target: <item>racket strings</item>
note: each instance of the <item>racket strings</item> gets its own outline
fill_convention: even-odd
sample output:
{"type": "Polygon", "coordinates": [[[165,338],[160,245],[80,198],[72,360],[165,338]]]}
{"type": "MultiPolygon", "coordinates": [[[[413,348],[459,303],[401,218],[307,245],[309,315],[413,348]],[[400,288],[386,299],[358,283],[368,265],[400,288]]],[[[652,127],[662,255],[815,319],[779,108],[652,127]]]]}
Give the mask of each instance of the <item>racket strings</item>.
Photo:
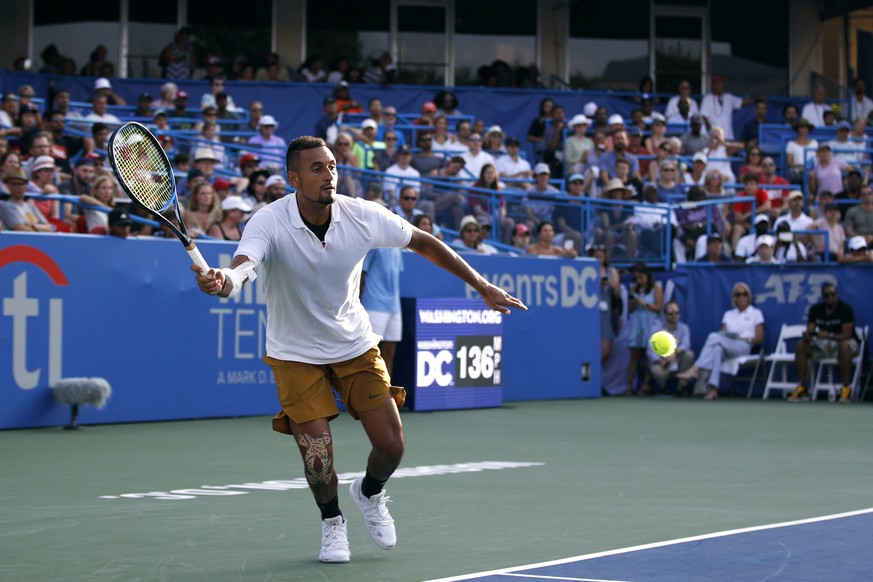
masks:
{"type": "Polygon", "coordinates": [[[130,194],[147,208],[155,212],[161,212],[167,208],[173,198],[174,188],[174,179],[165,154],[159,143],[146,133],[146,130],[135,125],[121,127],[113,143],[114,160],[118,176],[125,184],[130,194]]]}

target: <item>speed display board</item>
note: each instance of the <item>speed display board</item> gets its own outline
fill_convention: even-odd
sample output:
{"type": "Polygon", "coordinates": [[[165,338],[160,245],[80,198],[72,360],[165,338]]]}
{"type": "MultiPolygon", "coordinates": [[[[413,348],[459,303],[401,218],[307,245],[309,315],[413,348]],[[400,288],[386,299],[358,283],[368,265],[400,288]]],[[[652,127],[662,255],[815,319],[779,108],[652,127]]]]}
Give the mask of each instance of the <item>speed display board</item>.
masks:
{"type": "MultiPolygon", "coordinates": [[[[414,309],[405,311],[414,313],[414,332],[410,336],[415,361],[413,403],[413,410],[430,410],[489,407],[501,406],[503,402],[502,377],[503,349],[503,315],[489,309],[480,299],[434,298],[422,298],[414,302],[414,309]]],[[[410,318],[403,322],[408,325],[410,318]]]]}

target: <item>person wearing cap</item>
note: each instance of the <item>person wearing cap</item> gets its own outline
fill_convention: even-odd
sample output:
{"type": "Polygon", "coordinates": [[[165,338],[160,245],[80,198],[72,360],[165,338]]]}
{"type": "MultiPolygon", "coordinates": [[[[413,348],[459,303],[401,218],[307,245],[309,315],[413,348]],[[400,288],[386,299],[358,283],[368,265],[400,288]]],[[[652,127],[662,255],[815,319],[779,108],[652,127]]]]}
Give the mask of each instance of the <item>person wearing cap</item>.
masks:
{"type": "MultiPolygon", "coordinates": [[[[804,212],[804,197],[802,191],[798,190],[793,190],[787,193],[786,199],[788,207],[788,212],[778,217],[774,223],[774,228],[778,228],[779,224],[786,221],[790,226],[792,232],[807,230],[813,227],[814,220],[809,215],[804,212]]],[[[810,237],[806,236],[802,238],[801,242],[808,242],[810,237]]]]}
{"type": "Polygon", "coordinates": [[[661,145],[663,143],[668,139],[666,135],[667,123],[663,116],[658,115],[653,118],[651,126],[651,135],[647,136],[643,141],[643,145],[651,152],[656,152],[661,145]]]}
{"type": "Polygon", "coordinates": [[[221,165],[221,160],[211,147],[197,147],[194,156],[194,167],[202,173],[206,180],[211,182],[213,178],[216,165],[221,165]]]}
{"type": "Polygon", "coordinates": [[[286,141],[282,138],[274,134],[277,124],[276,119],[270,115],[265,115],[260,118],[258,125],[258,135],[249,138],[248,144],[258,146],[264,150],[261,156],[261,162],[264,167],[273,168],[282,171],[285,165],[284,152],[287,146],[286,141]]]}
{"type": "Polygon", "coordinates": [[[729,142],[734,140],[733,123],[734,111],[752,102],[751,98],[741,98],[725,91],[725,77],[721,75],[714,75],[712,83],[712,91],[704,96],[701,101],[700,112],[708,131],[712,131],[713,127],[717,126],[724,129],[724,140],[729,142]]]}
{"type": "Polygon", "coordinates": [[[721,235],[716,232],[713,232],[706,237],[706,247],[704,255],[696,259],[696,262],[714,263],[731,264],[731,259],[724,250],[724,241],[721,235]]]}
{"type": "Polygon", "coordinates": [[[481,228],[475,216],[471,215],[467,215],[462,218],[459,227],[459,237],[452,241],[449,246],[461,253],[496,254],[496,249],[490,245],[484,246],[481,242],[480,236],[481,228]]]}
{"type": "Polygon", "coordinates": [[[770,228],[770,219],[767,213],[755,214],[754,221],[754,227],[753,231],[741,237],[734,246],[733,251],[734,260],[738,262],[744,262],[750,257],[754,255],[758,245],[757,241],[759,237],[769,232],[770,228]]]}
{"type": "Polygon", "coordinates": [[[853,206],[846,212],[844,223],[845,232],[847,237],[853,237],[860,236],[864,237],[869,246],[873,241],[873,191],[868,183],[861,188],[860,203],[853,206]]]}
{"type": "Polygon", "coordinates": [[[128,213],[121,209],[113,209],[108,214],[108,227],[107,234],[119,238],[125,239],[130,237],[133,223],[128,213]]]}
{"type": "Polygon", "coordinates": [[[193,114],[188,111],[189,96],[187,91],[181,90],[176,92],[174,100],[174,107],[169,112],[172,128],[180,130],[190,130],[195,129],[197,122],[192,117],[193,114]]]}
{"type": "Polygon", "coordinates": [[[411,122],[415,125],[420,125],[434,127],[435,125],[437,108],[434,102],[428,101],[422,105],[421,112],[421,116],[411,122]]]}
{"type": "Polygon", "coordinates": [[[386,149],[386,143],[377,139],[378,127],[378,123],[373,118],[367,118],[361,122],[359,129],[351,126],[344,125],[341,127],[342,131],[347,131],[351,133],[355,136],[355,142],[352,149],[353,153],[361,160],[363,168],[370,170],[374,169],[375,155],[377,150],[382,150],[386,149]]]}
{"type": "Polygon", "coordinates": [[[153,116],[152,107],[151,108],[152,98],[149,93],[143,92],[138,95],[135,109],[132,116],[143,118],[146,120],[151,120],[153,116]]]}
{"type": "Polygon", "coordinates": [[[489,127],[485,135],[483,150],[495,158],[495,160],[504,155],[506,155],[507,151],[503,142],[505,135],[501,127],[496,125],[494,125],[489,127]]]}
{"type": "Polygon", "coordinates": [[[837,284],[833,282],[825,282],[821,288],[822,301],[810,307],[808,312],[806,329],[794,348],[794,362],[798,376],[801,381],[788,400],[792,402],[810,401],[809,393],[803,382],[808,378],[810,360],[836,358],[843,383],[840,390],[839,403],[850,403],[852,398],[852,359],[859,354],[860,348],[857,331],[855,324],[856,320],[853,307],[839,297],[837,284]]]}
{"type": "Polygon", "coordinates": [[[90,122],[100,122],[111,125],[121,125],[120,119],[116,116],[107,112],[108,101],[106,95],[98,94],[94,96],[92,103],[92,111],[86,115],[84,119],[90,122]]]}
{"type": "Polygon", "coordinates": [[[534,166],[534,185],[527,190],[527,194],[522,202],[522,209],[524,213],[524,220],[530,229],[535,232],[540,222],[552,220],[555,206],[554,199],[555,194],[559,192],[555,187],[550,184],[551,174],[549,165],[541,162],[534,166]]]}
{"type": "MultiPolygon", "coordinates": [[[[622,249],[624,257],[632,258],[636,255],[637,238],[633,223],[634,212],[633,208],[622,204],[610,204],[605,209],[598,212],[596,220],[595,239],[604,241],[607,256],[613,257],[616,248],[622,249]]],[[[604,185],[601,195],[603,198],[616,201],[627,202],[634,193],[618,178],[613,178],[604,185]]]]}
{"type": "MultiPolygon", "coordinates": [[[[319,559],[325,562],[349,562],[350,556],[346,521],[340,509],[330,421],[339,415],[334,388],[352,417],[360,421],[372,447],[363,476],[356,478],[349,489],[353,502],[362,510],[372,540],[382,549],[391,550],[397,543],[394,521],[388,510],[384,486],[399,465],[405,447],[398,405],[403,405],[403,389],[393,386],[378,348],[379,341],[359,300],[362,260],[373,248],[408,248],[465,281],[489,308],[507,315],[511,308],[526,309],[523,303],[489,282],[449,247],[384,208],[361,199],[338,195],[334,157],[323,140],[303,135],[289,145],[287,178],[297,192],[260,210],[249,221],[229,268],[196,272],[197,285],[203,293],[224,298],[237,296],[257,265],[265,286],[267,316],[266,361],[273,369],[282,410],[272,419],[273,430],[293,437],[302,458],[308,482],[321,513],[322,547],[319,559]]],[[[464,224],[478,226],[472,216],[464,224]]]]}
{"type": "Polygon", "coordinates": [[[804,118],[800,118],[795,122],[794,127],[796,134],[795,138],[787,142],[784,149],[786,167],[788,168],[788,177],[791,183],[802,183],[803,179],[804,168],[807,166],[811,167],[815,161],[813,153],[819,146],[818,141],[810,136],[810,132],[814,127],[809,121],[804,118]]]}
{"type": "Polygon", "coordinates": [[[531,231],[524,222],[516,225],[512,232],[511,246],[524,254],[531,243],[531,231]]]}
{"type": "Polygon", "coordinates": [[[575,171],[578,165],[584,166],[587,162],[588,152],[592,150],[594,146],[593,142],[586,134],[587,130],[590,125],[590,120],[583,114],[577,114],[570,119],[569,125],[573,132],[572,134],[565,137],[564,144],[564,162],[567,175],[575,171]]]}
{"type": "Polygon", "coordinates": [[[396,149],[395,163],[388,167],[384,171],[385,177],[383,180],[383,193],[391,208],[396,205],[399,191],[402,186],[412,186],[417,192],[421,185],[419,178],[421,176],[420,172],[411,166],[412,154],[410,149],[405,146],[401,146],[396,149]]]}
{"type": "Polygon", "coordinates": [[[252,211],[252,206],[240,196],[236,195],[230,195],[221,202],[222,219],[209,227],[207,234],[212,237],[220,240],[233,241],[240,241],[242,234],[242,225],[248,213],[252,211]]]}
{"type": "Polygon", "coordinates": [[[9,167],[4,170],[2,177],[3,182],[9,193],[9,199],[0,201],[0,222],[10,230],[40,232],[53,232],[57,229],[26,196],[28,183],[27,175],[21,167],[9,167]]]}
{"type": "Polygon", "coordinates": [[[873,262],[873,252],[865,237],[859,235],[849,238],[846,244],[846,251],[839,256],[838,262],[841,264],[849,264],[863,262],[873,262]]]}
{"type": "MultiPolygon", "coordinates": [[[[29,164],[30,180],[27,184],[26,191],[28,195],[51,195],[59,192],[55,184],[56,168],[54,160],[50,155],[40,155],[29,164]]],[[[60,227],[63,221],[60,220],[60,205],[58,200],[34,200],[33,205],[40,210],[44,217],[49,221],[60,227]]]]}
{"type": "Polygon", "coordinates": [[[557,235],[555,244],[566,245],[571,243],[577,254],[581,253],[584,228],[581,204],[582,199],[585,195],[586,182],[582,173],[574,173],[567,178],[566,187],[566,194],[571,200],[559,205],[555,210],[554,216],[557,235]]]}
{"type": "Polygon", "coordinates": [[[850,139],[850,133],[853,126],[847,121],[843,120],[838,122],[836,128],[836,138],[826,143],[831,146],[834,159],[839,159],[850,165],[859,165],[864,163],[866,159],[865,147],[865,142],[861,142],[850,139]]]}
{"type": "Polygon", "coordinates": [[[106,97],[108,105],[119,106],[124,106],[128,103],[114,91],[110,81],[105,77],[101,77],[96,79],[94,85],[94,92],[92,98],[92,103],[96,96],[101,95],[106,97]]]}
{"type": "Polygon", "coordinates": [[[706,155],[702,152],[698,152],[693,155],[691,167],[684,175],[684,183],[687,185],[694,185],[702,187],[705,187],[705,172],[708,159],[706,155]]]}
{"type": "Polygon", "coordinates": [[[699,108],[697,103],[692,96],[692,87],[690,81],[686,79],[682,79],[679,83],[678,88],[678,94],[670,97],[665,107],[664,116],[669,119],[678,113],[678,102],[683,99],[686,100],[689,108],[689,114],[693,115],[699,113],[699,108]]]}
{"type": "Polygon", "coordinates": [[[844,160],[834,157],[831,146],[827,143],[823,143],[818,146],[815,166],[809,172],[808,191],[813,197],[818,196],[821,191],[838,192],[842,190],[843,182],[842,176],[854,167],[844,160]]]}
{"type": "Polygon", "coordinates": [[[775,239],[772,235],[766,234],[762,234],[757,237],[755,241],[756,248],[754,253],[745,260],[745,264],[782,264],[774,255],[775,245],[775,239]]]}
{"type": "Polygon", "coordinates": [[[786,220],[775,226],[775,237],[776,243],[774,253],[776,259],[785,262],[804,262],[810,259],[808,250],[806,245],[801,243],[798,236],[792,233],[790,225],[786,220]]]}

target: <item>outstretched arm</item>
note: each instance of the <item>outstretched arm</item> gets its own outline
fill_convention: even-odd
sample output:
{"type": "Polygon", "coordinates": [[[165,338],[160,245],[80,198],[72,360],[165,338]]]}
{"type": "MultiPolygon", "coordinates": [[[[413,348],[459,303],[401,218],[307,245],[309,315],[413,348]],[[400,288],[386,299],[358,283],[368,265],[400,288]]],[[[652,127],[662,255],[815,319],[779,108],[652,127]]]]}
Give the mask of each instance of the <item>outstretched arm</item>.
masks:
{"type": "Polygon", "coordinates": [[[504,314],[509,314],[509,307],[528,310],[522,301],[510,295],[501,288],[494,285],[489,282],[448,246],[431,235],[415,227],[412,227],[413,236],[407,248],[415,252],[464,281],[479,293],[489,308],[504,314]]]}

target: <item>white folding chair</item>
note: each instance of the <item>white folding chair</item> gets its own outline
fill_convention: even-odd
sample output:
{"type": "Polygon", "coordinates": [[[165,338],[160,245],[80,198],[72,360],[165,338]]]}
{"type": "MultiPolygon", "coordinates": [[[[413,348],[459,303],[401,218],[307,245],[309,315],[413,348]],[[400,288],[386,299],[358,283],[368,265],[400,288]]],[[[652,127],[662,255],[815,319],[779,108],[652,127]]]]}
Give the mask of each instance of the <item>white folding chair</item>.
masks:
{"type": "MultiPolygon", "coordinates": [[[[818,366],[811,393],[811,399],[816,400],[819,391],[827,391],[829,399],[836,399],[836,392],[842,385],[834,381],[834,369],[839,365],[837,356],[832,358],[826,358],[815,361],[818,366]],[[826,382],[823,378],[826,372],[827,378],[826,382]]],[[[869,329],[868,325],[858,329],[860,333],[859,350],[858,354],[852,358],[851,364],[853,369],[851,381],[846,383],[852,390],[851,400],[855,400],[858,391],[869,329]]]]}
{"type": "Polygon", "coordinates": [[[760,369],[763,362],[763,352],[758,345],[758,349],[753,348],[753,352],[744,356],[740,356],[723,360],[720,369],[721,374],[731,377],[728,381],[730,386],[729,393],[733,394],[732,385],[736,382],[744,380],[746,378],[736,378],[740,370],[754,365],[753,373],[749,379],[749,387],[747,391],[747,398],[750,398],[760,369]]]}
{"type": "Polygon", "coordinates": [[[780,333],[774,353],[765,355],[764,360],[771,365],[762,398],[768,400],[771,390],[781,390],[783,398],[787,396],[787,392],[794,390],[800,382],[799,380],[788,380],[788,367],[794,363],[794,354],[793,345],[789,350],[789,342],[793,342],[801,338],[807,327],[806,323],[793,325],[783,324],[780,333]],[[777,379],[777,368],[779,368],[779,376],[777,379]]]}

